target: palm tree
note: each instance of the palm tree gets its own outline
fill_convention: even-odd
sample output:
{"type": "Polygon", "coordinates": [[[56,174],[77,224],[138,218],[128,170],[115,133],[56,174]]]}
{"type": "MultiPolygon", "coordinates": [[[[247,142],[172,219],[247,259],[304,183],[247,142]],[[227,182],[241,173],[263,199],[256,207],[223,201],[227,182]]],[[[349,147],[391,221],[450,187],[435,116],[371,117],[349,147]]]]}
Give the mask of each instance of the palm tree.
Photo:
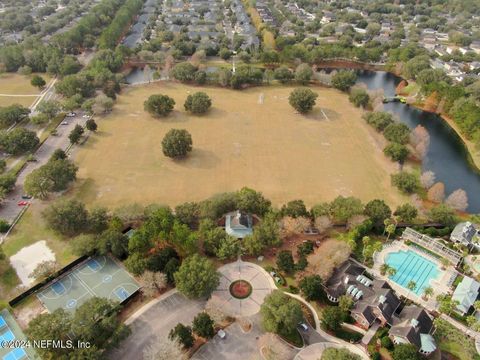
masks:
{"type": "Polygon", "coordinates": [[[478,300],[474,302],[473,306],[475,310],[479,311],[480,309],[480,300],[478,300]]]}
{"type": "Polygon", "coordinates": [[[396,275],[397,271],[395,268],[391,267],[387,270],[387,275],[388,277],[392,277],[396,275]]]}
{"type": "Polygon", "coordinates": [[[385,229],[388,235],[387,236],[387,241],[388,241],[391,235],[395,233],[396,229],[396,225],[394,224],[391,224],[387,225],[385,229]]]}
{"type": "Polygon", "coordinates": [[[417,286],[416,282],[414,280],[410,280],[407,285],[407,289],[411,292],[411,291],[415,290],[415,289],[417,286]]]}
{"type": "Polygon", "coordinates": [[[380,273],[383,275],[385,275],[391,268],[387,263],[383,263],[380,268],[380,273]]]}
{"type": "Polygon", "coordinates": [[[428,286],[424,288],[423,293],[425,299],[427,299],[431,297],[433,295],[434,291],[432,287],[430,286],[428,286]]]}

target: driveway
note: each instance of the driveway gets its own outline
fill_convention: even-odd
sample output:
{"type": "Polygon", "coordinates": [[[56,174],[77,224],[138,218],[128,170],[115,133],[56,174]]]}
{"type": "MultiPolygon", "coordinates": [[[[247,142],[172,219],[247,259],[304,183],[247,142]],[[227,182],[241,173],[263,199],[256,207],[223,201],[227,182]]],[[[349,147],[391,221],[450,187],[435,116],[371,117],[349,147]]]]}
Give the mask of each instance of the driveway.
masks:
{"type": "Polygon", "coordinates": [[[82,117],[83,113],[80,112],[74,117],[65,118],[69,125],[59,125],[57,128],[58,135],[54,136],[50,135],[38,149],[34,155],[37,160],[36,162],[28,162],[17,178],[14,190],[8,194],[6,198],[2,203],[0,209],[0,217],[10,222],[13,221],[22,209],[16,204],[22,200],[23,190],[23,184],[27,175],[47,162],[52,154],[57,149],[65,150],[70,143],[68,136],[73,129],[78,124],[83,126],[87,119],[82,117]]]}
{"type": "Polygon", "coordinates": [[[180,322],[186,325],[190,325],[194,317],[205,308],[205,301],[195,300],[190,300],[186,298],[177,291],[172,294],[160,299],[146,305],[133,315],[133,322],[130,318],[127,323],[131,322],[130,326],[132,331],[131,335],[121,343],[120,347],[110,353],[108,358],[118,360],[139,360],[143,359],[143,350],[150,345],[150,343],[159,337],[167,337],[171,329],[180,322]]]}

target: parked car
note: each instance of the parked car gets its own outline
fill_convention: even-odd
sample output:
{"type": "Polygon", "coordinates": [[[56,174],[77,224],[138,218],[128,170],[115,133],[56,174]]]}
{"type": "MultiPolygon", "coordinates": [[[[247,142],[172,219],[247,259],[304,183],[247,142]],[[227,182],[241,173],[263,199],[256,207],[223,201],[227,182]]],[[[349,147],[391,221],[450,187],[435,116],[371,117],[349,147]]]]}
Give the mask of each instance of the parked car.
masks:
{"type": "Polygon", "coordinates": [[[25,206],[29,204],[27,201],[21,201],[16,205],[21,206],[25,206]]]}
{"type": "Polygon", "coordinates": [[[85,114],[84,113],[83,118],[90,118],[91,116],[92,115],[85,114]]]}
{"type": "Polygon", "coordinates": [[[221,339],[225,339],[226,337],[226,332],[224,330],[220,329],[217,333],[217,334],[221,339]]]}
{"type": "Polygon", "coordinates": [[[309,331],[308,330],[308,326],[305,323],[301,322],[298,324],[298,328],[299,328],[305,332],[309,331]]]}
{"type": "Polygon", "coordinates": [[[70,112],[65,115],[68,117],[75,117],[76,115],[76,113],[72,112],[70,112]]]}
{"type": "Polygon", "coordinates": [[[63,121],[62,123],[61,121],[61,125],[68,125],[68,122],[67,121],[63,121]]]}
{"type": "Polygon", "coordinates": [[[22,197],[22,199],[26,199],[27,200],[32,199],[32,196],[27,194],[23,194],[22,197]]]}

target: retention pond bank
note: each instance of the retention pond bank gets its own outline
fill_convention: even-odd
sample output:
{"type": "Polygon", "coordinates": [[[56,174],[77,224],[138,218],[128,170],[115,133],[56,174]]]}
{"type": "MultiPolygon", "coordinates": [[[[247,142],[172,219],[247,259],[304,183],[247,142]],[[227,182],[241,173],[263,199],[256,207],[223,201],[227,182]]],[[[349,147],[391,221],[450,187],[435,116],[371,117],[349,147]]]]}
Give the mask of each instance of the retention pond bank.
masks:
{"type": "MultiPolygon", "coordinates": [[[[468,211],[472,213],[480,213],[480,175],[470,163],[468,151],[461,138],[450,125],[437,114],[430,113],[399,102],[384,103],[384,109],[396,115],[400,121],[413,128],[420,124],[426,128],[430,136],[430,145],[426,156],[422,164],[422,170],[432,170],[436,175],[436,180],[445,183],[446,195],[459,188],[467,191],[469,202],[468,211]]],[[[383,89],[386,97],[394,96],[396,88],[401,79],[389,73],[381,71],[372,71],[360,70],[358,74],[358,83],[365,83],[369,89],[383,89]]]]}

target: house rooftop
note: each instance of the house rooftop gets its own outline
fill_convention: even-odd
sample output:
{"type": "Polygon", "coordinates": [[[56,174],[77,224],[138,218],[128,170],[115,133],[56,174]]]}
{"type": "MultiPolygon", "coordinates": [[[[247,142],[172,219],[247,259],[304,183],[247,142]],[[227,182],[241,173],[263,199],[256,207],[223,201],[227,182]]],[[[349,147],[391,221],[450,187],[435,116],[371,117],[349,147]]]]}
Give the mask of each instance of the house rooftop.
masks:
{"type": "Polygon", "coordinates": [[[480,287],[480,283],[472,278],[465,276],[455,290],[452,296],[452,300],[458,301],[457,310],[463,314],[467,313],[473,305],[477,298],[479,293],[480,287]]]}

